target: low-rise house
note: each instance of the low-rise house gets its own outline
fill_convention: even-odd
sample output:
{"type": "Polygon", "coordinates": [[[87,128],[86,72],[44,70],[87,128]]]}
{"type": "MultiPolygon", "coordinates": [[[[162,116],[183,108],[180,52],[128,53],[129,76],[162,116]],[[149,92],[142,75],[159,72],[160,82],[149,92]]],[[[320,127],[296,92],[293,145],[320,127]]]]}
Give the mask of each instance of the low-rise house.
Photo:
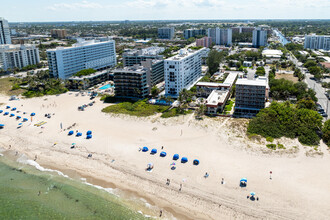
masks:
{"type": "Polygon", "coordinates": [[[224,91],[218,90],[213,90],[206,100],[207,114],[212,115],[218,114],[216,113],[218,112],[222,112],[230,95],[230,91],[228,90],[224,91]]]}
{"type": "Polygon", "coordinates": [[[80,89],[87,89],[98,84],[109,80],[109,71],[107,70],[103,70],[105,71],[100,71],[84,76],[72,76],[66,80],[68,80],[69,89],[75,90],[80,89]]]}

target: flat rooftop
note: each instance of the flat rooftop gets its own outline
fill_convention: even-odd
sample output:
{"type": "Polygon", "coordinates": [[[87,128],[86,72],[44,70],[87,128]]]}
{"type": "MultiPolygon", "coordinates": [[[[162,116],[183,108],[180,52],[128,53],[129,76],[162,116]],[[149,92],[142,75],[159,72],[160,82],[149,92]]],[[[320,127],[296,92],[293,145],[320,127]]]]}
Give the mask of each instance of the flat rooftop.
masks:
{"type": "Polygon", "coordinates": [[[81,40],[79,41],[77,42],[79,43],[74,44],[70,47],[57,47],[54,49],[49,49],[46,51],[52,51],[67,50],[69,49],[82,47],[87,46],[101,44],[109,43],[110,42],[115,42],[112,40],[107,41],[91,40],[89,41],[81,40]]]}
{"type": "Polygon", "coordinates": [[[268,50],[263,50],[262,53],[263,56],[282,56],[282,54],[283,54],[281,50],[274,50],[266,49],[268,50]]]}
{"type": "Polygon", "coordinates": [[[177,61],[182,60],[189,57],[194,55],[206,49],[204,48],[203,48],[199,50],[183,49],[182,49],[178,52],[180,53],[176,55],[165,60],[168,61],[177,61]]]}
{"type": "Polygon", "coordinates": [[[208,97],[206,101],[207,104],[205,105],[209,105],[216,106],[220,104],[224,104],[224,103],[226,100],[229,93],[229,91],[223,91],[217,90],[213,90],[209,96],[208,97]]]}
{"type": "Polygon", "coordinates": [[[236,72],[230,72],[226,79],[225,80],[223,84],[230,84],[232,86],[236,79],[238,75],[238,73],[236,72]]]}
{"type": "Polygon", "coordinates": [[[258,77],[260,78],[250,80],[252,79],[241,78],[236,81],[236,85],[240,85],[261,86],[266,86],[264,87],[269,88],[268,83],[268,81],[266,77],[258,77]]]}
{"type": "Polygon", "coordinates": [[[80,76],[72,76],[68,79],[71,80],[81,80],[85,79],[92,78],[108,73],[110,72],[108,70],[104,70],[102,71],[98,71],[94,73],[84,76],[78,77],[80,76]]]}

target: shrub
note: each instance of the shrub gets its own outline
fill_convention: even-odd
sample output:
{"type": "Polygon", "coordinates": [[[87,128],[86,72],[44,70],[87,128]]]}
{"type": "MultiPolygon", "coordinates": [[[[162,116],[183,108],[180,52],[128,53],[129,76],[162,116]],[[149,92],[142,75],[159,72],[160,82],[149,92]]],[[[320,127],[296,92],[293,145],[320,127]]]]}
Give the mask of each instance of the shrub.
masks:
{"type": "Polygon", "coordinates": [[[266,144],[267,148],[274,150],[276,150],[276,144],[267,144],[267,146],[266,144]]]}
{"type": "Polygon", "coordinates": [[[273,142],[274,140],[275,139],[271,137],[267,137],[266,140],[268,142],[273,142]]]}
{"type": "Polygon", "coordinates": [[[283,146],[285,145],[279,144],[277,146],[278,149],[287,149],[283,146]]]}

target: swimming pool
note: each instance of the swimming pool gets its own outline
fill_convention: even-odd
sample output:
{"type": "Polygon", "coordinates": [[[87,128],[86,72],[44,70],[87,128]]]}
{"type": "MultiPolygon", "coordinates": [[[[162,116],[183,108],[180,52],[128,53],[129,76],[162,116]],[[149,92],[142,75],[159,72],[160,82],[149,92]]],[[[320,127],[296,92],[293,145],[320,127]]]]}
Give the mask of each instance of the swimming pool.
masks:
{"type": "Polygon", "coordinates": [[[115,86],[108,84],[106,85],[105,85],[99,88],[101,90],[109,89],[110,88],[115,86]]]}

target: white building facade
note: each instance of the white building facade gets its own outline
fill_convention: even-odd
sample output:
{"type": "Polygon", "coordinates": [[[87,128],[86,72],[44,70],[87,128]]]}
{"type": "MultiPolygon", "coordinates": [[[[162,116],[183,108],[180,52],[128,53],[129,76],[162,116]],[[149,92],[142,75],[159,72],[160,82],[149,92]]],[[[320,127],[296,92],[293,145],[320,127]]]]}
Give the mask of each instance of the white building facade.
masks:
{"type": "Polygon", "coordinates": [[[253,31],[252,46],[257,48],[261,46],[267,46],[267,31],[265,30],[260,29],[262,28],[257,28],[253,31]]]}
{"type": "Polygon", "coordinates": [[[212,43],[214,43],[217,45],[222,45],[231,46],[232,44],[232,29],[221,29],[217,27],[218,28],[209,28],[208,31],[208,38],[209,36],[212,40],[212,43]]]}
{"type": "Polygon", "coordinates": [[[31,65],[35,65],[40,62],[39,52],[38,48],[34,45],[29,44],[23,45],[17,45],[9,44],[11,45],[6,44],[8,45],[0,45],[0,69],[8,70],[9,69],[19,68],[20,69],[26,66],[31,65]]]}
{"type": "Polygon", "coordinates": [[[10,30],[9,28],[8,21],[1,17],[0,18],[0,45],[3,44],[11,44],[10,30]]]}
{"type": "Polygon", "coordinates": [[[330,50],[330,36],[328,35],[318,35],[313,34],[309,35],[305,35],[305,39],[304,48],[307,49],[317,49],[330,50]]]}
{"type": "Polygon", "coordinates": [[[116,60],[115,41],[112,40],[108,41],[101,42],[93,40],[89,41],[80,40],[71,47],[58,47],[54,49],[47,50],[47,54],[50,74],[57,78],[65,79],[70,77],[79,71],[85,69],[91,68],[97,70],[102,70],[116,66],[116,60]]]}
{"type": "Polygon", "coordinates": [[[181,49],[178,55],[169,58],[164,61],[165,88],[165,94],[168,96],[177,97],[182,89],[188,89],[194,85],[199,79],[201,75],[202,71],[201,64],[202,60],[202,56],[206,47],[196,51],[192,51],[181,49]]]}

